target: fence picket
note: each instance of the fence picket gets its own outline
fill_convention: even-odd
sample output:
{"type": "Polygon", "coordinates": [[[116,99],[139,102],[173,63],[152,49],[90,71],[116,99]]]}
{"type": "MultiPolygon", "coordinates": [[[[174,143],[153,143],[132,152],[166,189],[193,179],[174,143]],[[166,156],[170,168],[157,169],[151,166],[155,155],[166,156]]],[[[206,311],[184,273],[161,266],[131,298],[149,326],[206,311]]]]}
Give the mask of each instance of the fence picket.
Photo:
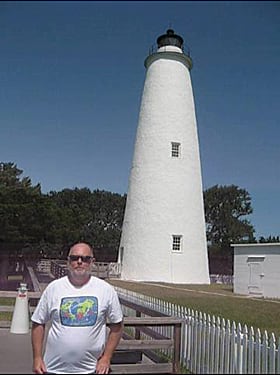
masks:
{"type": "Polygon", "coordinates": [[[261,370],[261,333],[259,329],[257,329],[255,343],[255,367],[254,372],[258,374],[260,374],[261,370]]]}
{"type": "Polygon", "coordinates": [[[269,356],[268,369],[269,369],[267,373],[271,374],[275,374],[276,365],[275,367],[276,359],[276,343],[275,336],[272,332],[272,334],[269,341],[269,356]]]}
{"type": "Polygon", "coordinates": [[[216,320],[215,338],[214,343],[215,341],[215,347],[214,351],[215,355],[214,362],[214,373],[216,374],[218,373],[219,365],[220,346],[220,323],[221,325],[220,319],[218,316],[216,320]]]}
{"type": "Polygon", "coordinates": [[[205,372],[208,373],[209,373],[210,365],[210,348],[211,344],[210,340],[211,336],[211,318],[209,314],[207,314],[206,334],[206,357],[205,372]]]}
{"type": "Polygon", "coordinates": [[[221,321],[220,336],[219,334],[220,340],[220,347],[219,364],[218,373],[224,374],[224,370],[225,348],[225,321],[224,317],[221,321]]]}
{"type": "Polygon", "coordinates": [[[278,346],[277,361],[277,369],[276,373],[279,374],[280,372],[280,338],[279,336],[278,342],[278,346]]]}
{"type": "Polygon", "coordinates": [[[190,363],[191,353],[191,342],[192,344],[191,337],[191,313],[190,308],[186,308],[186,314],[185,318],[186,324],[186,336],[185,334],[186,339],[186,343],[185,347],[186,351],[185,357],[186,357],[185,363],[187,368],[190,369],[191,367],[190,363]]]}
{"type": "Polygon", "coordinates": [[[233,320],[233,323],[231,327],[230,344],[230,372],[231,374],[235,374],[235,340],[236,328],[236,324],[233,320]]]}
{"type": "Polygon", "coordinates": [[[248,354],[248,373],[250,374],[254,374],[254,358],[255,360],[254,351],[254,344],[255,346],[254,337],[254,332],[253,327],[251,327],[249,333],[249,337],[248,354]]]}
{"type": "Polygon", "coordinates": [[[247,374],[248,360],[248,329],[246,325],[245,325],[243,329],[243,333],[242,346],[243,346],[242,351],[242,356],[243,360],[242,365],[242,372],[243,374],[247,374]]]}
{"type": "Polygon", "coordinates": [[[198,342],[197,356],[197,373],[201,373],[202,361],[201,351],[202,349],[202,314],[203,313],[199,312],[198,317],[198,323],[197,321],[198,327],[198,334],[197,338],[198,342]]]}
{"type": "Polygon", "coordinates": [[[214,373],[215,357],[215,349],[214,351],[215,345],[215,334],[216,324],[216,320],[215,316],[212,316],[212,322],[210,332],[210,356],[211,360],[210,361],[210,373],[214,373]]]}
{"type": "Polygon", "coordinates": [[[262,341],[261,354],[261,362],[262,374],[268,374],[268,346],[269,348],[268,341],[268,335],[266,330],[265,330],[262,341]]]}
{"type": "Polygon", "coordinates": [[[195,315],[194,320],[195,323],[194,328],[194,340],[193,344],[194,348],[194,372],[197,373],[197,369],[198,355],[198,313],[199,312],[195,311],[195,315]]]}
{"type": "Polygon", "coordinates": [[[242,373],[242,364],[243,360],[242,355],[242,339],[243,337],[241,325],[239,322],[237,326],[236,342],[235,347],[236,345],[236,373],[238,374],[242,373]]]}
{"type": "Polygon", "coordinates": [[[201,361],[200,372],[201,374],[205,374],[205,366],[206,348],[206,328],[207,320],[206,313],[203,313],[202,320],[201,324],[202,324],[201,344],[201,361]]]}
{"type": "Polygon", "coordinates": [[[224,372],[225,374],[229,374],[230,372],[230,345],[231,329],[231,325],[229,320],[228,319],[226,323],[225,334],[225,347],[224,372]]]}

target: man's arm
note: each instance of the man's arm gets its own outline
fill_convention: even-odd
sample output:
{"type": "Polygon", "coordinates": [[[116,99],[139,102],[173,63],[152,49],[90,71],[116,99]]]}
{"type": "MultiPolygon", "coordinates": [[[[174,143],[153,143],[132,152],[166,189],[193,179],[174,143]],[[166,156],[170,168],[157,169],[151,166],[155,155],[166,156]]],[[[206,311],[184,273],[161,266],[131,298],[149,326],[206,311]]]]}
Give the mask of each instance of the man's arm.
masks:
{"type": "Polygon", "coordinates": [[[111,359],[116,348],[122,336],[123,330],[123,322],[119,322],[121,323],[110,324],[109,327],[109,333],[108,337],[103,354],[102,355],[99,359],[97,363],[96,369],[96,373],[103,374],[108,374],[110,370],[110,365],[111,359]]]}
{"type": "Polygon", "coordinates": [[[42,374],[47,372],[47,370],[44,362],[42,352],[43,354],[43,344],[45,332],[45,326],[44,324],[40,324],[33,322],[32,327],[31,335],[33,354],[33,372],[37,374],[42,374]]]}

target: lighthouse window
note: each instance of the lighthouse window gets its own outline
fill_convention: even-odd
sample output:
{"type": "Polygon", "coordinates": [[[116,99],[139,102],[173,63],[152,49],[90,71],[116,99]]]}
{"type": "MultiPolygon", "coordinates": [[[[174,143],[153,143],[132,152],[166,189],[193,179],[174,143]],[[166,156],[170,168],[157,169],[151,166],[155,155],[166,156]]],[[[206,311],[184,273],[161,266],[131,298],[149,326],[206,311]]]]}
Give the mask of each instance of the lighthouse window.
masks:
{"type": "Polygon", "coordinates": [[[182,236],[178,235],[173,235],[173,238],[172,251],[177,252],[181,252],[182,248],[181,250],[181,244],[182,236]]]}
{"type": "Polygon", "coordinates": [[[171,145],[171,156],[174,157],[179,157],[180,155],[180,143],[174,142],[172,142],[171,145]]]}

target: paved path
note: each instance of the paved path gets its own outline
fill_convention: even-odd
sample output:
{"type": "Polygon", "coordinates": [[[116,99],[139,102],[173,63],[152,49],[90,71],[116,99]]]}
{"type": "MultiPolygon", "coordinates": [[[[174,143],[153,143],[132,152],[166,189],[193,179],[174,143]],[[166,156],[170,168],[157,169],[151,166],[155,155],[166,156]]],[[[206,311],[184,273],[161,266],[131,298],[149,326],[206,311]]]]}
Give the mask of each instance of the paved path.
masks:
{"type": "Polygon", "coordinates": [[[10,333],[10,328],[0,328],[0,374],[32,374],[32,354],[31,339],[31,335],[30,331],[26,334],[18,334],[10,333]]]}
{"type": "MultiPolygon", "coordinates": [[[[16,334],[10,332],[10,322],[2,321],[0,324],[0,374],[33,374],[32,369],[32,355],[31,334],[31,330],[25,334],[16,334]]],[[[34,273],[32,273],[33,283],[35,279],[35,283],[36,287],[34,292],[28,292],[28,298],[38,298],[48,283],[39,283],[34,273]]],[[[16,297],[19,292],[11,291],[10,292],[4,291],[0,291],[0,296],[5,297],[16,297]]],[[[0,311],[13,311],[14,306],[0,306],[0,311]]],[[[34,307],[29,310],[33,311],[34,307]]]]}

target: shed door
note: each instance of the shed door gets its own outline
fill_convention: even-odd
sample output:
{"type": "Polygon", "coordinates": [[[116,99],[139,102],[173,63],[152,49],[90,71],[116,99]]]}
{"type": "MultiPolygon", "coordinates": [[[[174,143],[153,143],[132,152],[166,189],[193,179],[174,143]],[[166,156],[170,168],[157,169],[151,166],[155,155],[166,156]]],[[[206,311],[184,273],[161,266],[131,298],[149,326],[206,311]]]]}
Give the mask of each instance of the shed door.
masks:
{"type": "Polygon", "coordinates": [[[263,295],[262,285],[263,269],[263,265],[264,257],[249,257],[248,259],[249,273],[249,279],[248,288],[249,294],[253,294],[261,296],[263,295]]]}

